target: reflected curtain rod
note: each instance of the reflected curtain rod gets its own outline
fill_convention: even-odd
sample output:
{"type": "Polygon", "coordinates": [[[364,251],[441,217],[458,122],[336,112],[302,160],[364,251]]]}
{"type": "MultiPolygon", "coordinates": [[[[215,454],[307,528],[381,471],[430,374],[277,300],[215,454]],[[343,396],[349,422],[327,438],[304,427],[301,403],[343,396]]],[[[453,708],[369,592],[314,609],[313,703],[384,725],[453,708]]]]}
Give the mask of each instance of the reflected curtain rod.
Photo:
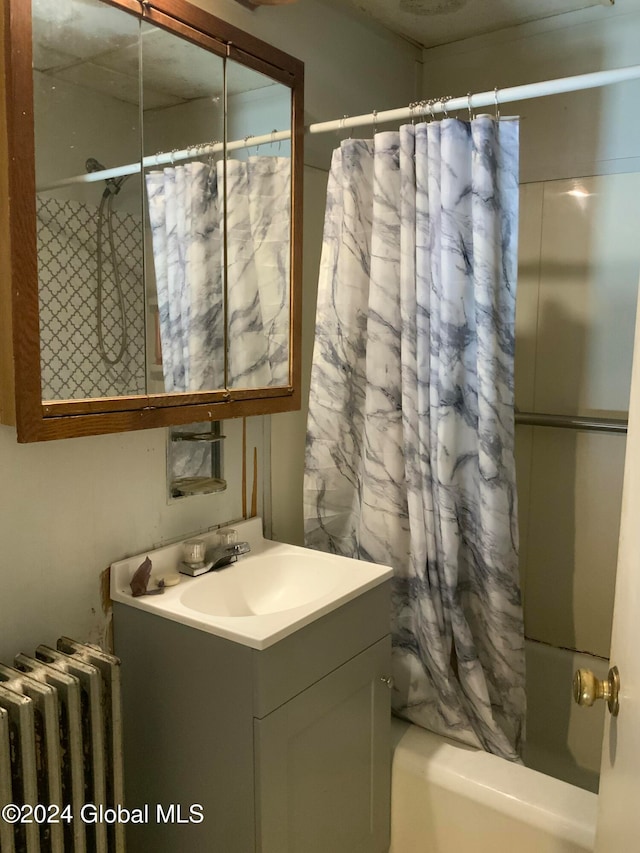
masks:
{"type": "MultiPolygon", "coordinates": [[[[305,129],[305,135],[339,131],[372,124],[396,122],[428,114],[436,114],[490,107],[525,100],[607,86],[640,78],[640,65],[626,67],[555,79],[547,81],[494,90],[431,102],[424,101],[405,107],[312,124],[305,129]]],[[[214,154],[225,150],[225,143],[215,142],[145,157],[140,162],[86,174],[79,175],[37,187],[38,193],[74,184],[90,183],[139,173],[142,168],[166,165],[196,157],[214,154]]],[[[276,142],[291,138],[290,129],[233,141],[226,144],[227,152],[276,142]]]]}

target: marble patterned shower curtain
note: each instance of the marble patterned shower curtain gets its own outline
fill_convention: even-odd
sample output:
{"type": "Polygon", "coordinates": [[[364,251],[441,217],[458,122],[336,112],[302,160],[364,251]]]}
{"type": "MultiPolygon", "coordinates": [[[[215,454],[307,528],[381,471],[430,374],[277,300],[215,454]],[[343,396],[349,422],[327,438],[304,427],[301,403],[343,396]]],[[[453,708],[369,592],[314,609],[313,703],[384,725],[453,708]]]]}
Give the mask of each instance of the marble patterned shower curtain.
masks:
{"type": "Polygon", "coordinates": [[[290,157],[252,156],[243,161],[227,160],[227,219],[229,350],[229,383],[231,387],[253,387],[289,384],[289,319],[291,164],[290,157]]]}
{"type": "MultiPolygon", "coordinates": [[[[159,311],[164,381],[167,392],[224,388],[224,268],[223,247],[225,214],[222,195],[224,161],[218,161],[213,167],[199,161],[146,173],[146,180],[159,311]]],[[[228,387],[258,387],[288,384],[289,367],[289,283],[291,174],[289,157],[254,156],[245,161],[227,160],[227,257],[228,387]]]]}
{"type": "Polygon", "coordinates": [[[164,379],[166,392],[214,389],[224,386],[224,331],[222,258],[218,180],[216,171],[203,162],[192,162],[185,165],[149,172],[145,175],[153,246],[154,265],[158,303],[164,379]]]}
{"type": "Polygon", "coordinates": [[[513,374],[518,202],[518,123],[481,116],[470,123],[453,119],[402,127],[399,132],[379,132],[373,141],[347,140],[334,153],[328,189],[309,410],[305,478],[305,532],[308,546],[393,566],[392,607],[394,711],[421,726],[517,761],[520,750],[525,713],[523,630],[517,559],[518,542],[514,461],[513,374]]]}

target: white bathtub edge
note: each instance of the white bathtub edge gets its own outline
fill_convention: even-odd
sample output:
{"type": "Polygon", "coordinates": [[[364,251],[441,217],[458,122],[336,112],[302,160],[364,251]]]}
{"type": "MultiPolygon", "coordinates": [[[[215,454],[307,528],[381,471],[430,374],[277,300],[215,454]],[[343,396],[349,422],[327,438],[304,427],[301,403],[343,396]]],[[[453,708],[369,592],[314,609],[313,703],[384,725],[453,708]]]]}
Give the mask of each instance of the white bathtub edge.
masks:
{"type": "Polygon", "coordinates": [[[490,754],[460,745],[412,725],[393,720],[394,734],[398,742],[393,755],[394,773],[400,769],[433,784],[457,793],[487,807],[590,850],[594,850],[597,813],[597,795],[528,768],[512,763],[490,754]]]}

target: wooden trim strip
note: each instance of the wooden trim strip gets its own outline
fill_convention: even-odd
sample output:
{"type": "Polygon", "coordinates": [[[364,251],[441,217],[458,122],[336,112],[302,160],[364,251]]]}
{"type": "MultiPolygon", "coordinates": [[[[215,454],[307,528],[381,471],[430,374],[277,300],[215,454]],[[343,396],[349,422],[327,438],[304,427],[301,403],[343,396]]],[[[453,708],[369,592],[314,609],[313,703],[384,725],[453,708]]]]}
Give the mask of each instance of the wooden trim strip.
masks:
{"type": "Polygon", "coordinates": [[[0,88],[0,422],[4,424],[16,425],[14,361],[13,345],[11,241],[9,190],[9,174],[8,105],[11,101],[10,82],[11,43],[10,34],[9,4],[4,0],[0,12],[0,46],[2,50],[2,62],[4,70],[4,78],[0,88]]]}
{"type": "Polygon", "coordinates": [[[229,45],[228,50],[228,58],[254,70],[291,88],[293,87],[294,77],[290,71],[281,69],[277,66],[263,60],[238,48],[234,45],[229,45]]]}
{"type": "Polygon", "coordinates": [[[21,423],[36,422],[40,419],[41,394],[39,312],[37,272],[34,120],[32,105],[33,99],[31,3],[27,0],[9,0],[9,11],[7,89],[7,130],[9,153],[8,170],[9,208],[10,214],[13,322],[13,339],[15,374],[16,419],[21,423]]]}
{"type": "Polygon", "coordinates": [[[18,423],[18,442],[42,441],[85,436],[125,432],[153,428],[160,428],[203,421],[213,421],[241,417],[247,417],[292,411],[299,407],[294,394],[286,397],[272,397],[261,399],[242,400],[166,408],[149,408],[134,412],[97,413],[85,415],[52,417],[24,426],[18,423]]]}
{"type": "Polygon", "coordinates": [[[269,63],[276,67],[295,75],[298,71],[300,61],[286,53],[215,16],[193,5],[187,0],[151,0],[148,8],[155,9],[205,33],[215,32],[222,41],[236,46],[247,53],[264,57],[269,63]]]}
{"type": "Polygon", "coordinates": [[[158,10],[150,7],[145,7],[144,21],[145,20],[172,34],[183,38],[223,58],[227,55],[227,45],[221,40],[198,30],[181,22],[174,20],[158,10]]]}
{"type": "Polygon", "coordinates": [[[223,390],[208,392],[188,392],[180,393],[139,395],[126,397],[88,398],[73,400],[55,400],[45,401],[42,405],[42,415],[43,419],[58,418],[65,415],[76,416],[84,414],[114,413],[125,412],[134,413],[142,410],[175,408],[185,405],[204,405],[254,400],[260,398],[290,397],[294,391],[290,386],[274,387],[223,390]]]}
{"type": "Polygon", "coordinates": [[[290,384],[294,389],[299,408],[301,404],[302,360],[302,304],[303,282],[303,201],[304,153],[304,67],[300,67],[292,92],[292,176],[291,255],[290,336],[290,384]]]}

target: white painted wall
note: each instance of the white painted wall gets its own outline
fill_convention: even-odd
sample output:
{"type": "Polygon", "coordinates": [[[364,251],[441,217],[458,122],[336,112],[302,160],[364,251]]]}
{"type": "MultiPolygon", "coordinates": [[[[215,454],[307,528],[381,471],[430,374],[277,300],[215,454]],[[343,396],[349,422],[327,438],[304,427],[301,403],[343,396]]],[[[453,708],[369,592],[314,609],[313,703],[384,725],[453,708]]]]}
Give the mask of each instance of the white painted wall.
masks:
{"type": "MultiPolygon", "coordinates": [[[[423,98],[444,95],[463,96],[468,92],[477,92],[640,63],[640,5],[637,0],[623,0],[612,7],[596,7],[425,51],[424,56],[423,98]]],[[[521,183],[613,172],[640,171],[640,112],[634,107],[640,99],[640,81],[635,81],[610,87],[505,105],[500,113],[521,115],[521,183]]]]}
{"type": "MultiPolygon", "coordinates": [[[[0,426],[0,470],[3,476],[0,503],[1,574],[0,603],[0,660],[8,661],[20,650],[30,653],[39,642],[53,643],[61,633],[96,641],[106,629],[100,601],[100,573],[113,561],[240,516],[240,421],[225,423],[228,492],[167,503],[165,477],[165,431],[155,430],[116,436],[92,437],[18,446],[13,429],[0,426]]],[[[200,6],[299,57],[306,63],[306,100],[308,122],[388,107],[414,99],[419,54],[414,48],[374,27],[365,28],[349,15],[315,0],[251,12],[232,0],[201,0],[200,6]]],[[[295,519],[301,515],[301,455],[304,442],[304,417],[279,415],[272,418],[273,458],[274,535],[297,530],[295,519]]],[[[318,229],[324,210],[324,176],[306,168],[308,226],[305,253],[305,346],[308,354],[313,335],[313,286],[317,279],[318,229]]],[[[260,447],[259,496],[269,505],[269,463],[261,449],[271,427],[268,418],[250,419],[247,439],[250,471],[254,445],[260,447]]],[[[329,168],[329,151],[338,141],[338,136],[308,147],[305,160],[329,168]]]]}

